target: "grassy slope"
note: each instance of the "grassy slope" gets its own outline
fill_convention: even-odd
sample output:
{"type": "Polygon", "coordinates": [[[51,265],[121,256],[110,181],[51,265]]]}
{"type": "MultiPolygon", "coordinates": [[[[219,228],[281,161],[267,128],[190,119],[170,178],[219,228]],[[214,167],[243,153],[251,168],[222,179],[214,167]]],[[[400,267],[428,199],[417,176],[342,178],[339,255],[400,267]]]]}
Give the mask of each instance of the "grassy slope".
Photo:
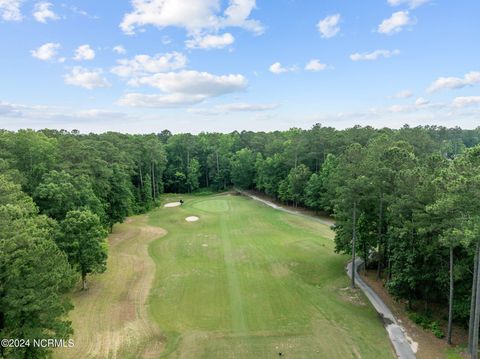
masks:
{"type": "Polygon", "coordinates": [[[284,352],[289,358],[394,358],[384,327],[373,310],[358,293],[341,290],[349,285],[344,270],[345,257],[333,253],[332,233],[327,227],[307,218],[297,217],[274,210],[243,197],[225,195],[203,197],[183,196],[187,203],[182,207],[162,208],[150,213],[148,224],[165,228],[169,233],[163,238],[152,243],[149,250],[157,265],[156,277],[149,299],[149,311],[167,339],[163,357],[175,358],[261,358],[278,357],[278,352],[284,352]],[[183,219],[190,215],[198,215],[201,221],[189,223],[183,219]]]}

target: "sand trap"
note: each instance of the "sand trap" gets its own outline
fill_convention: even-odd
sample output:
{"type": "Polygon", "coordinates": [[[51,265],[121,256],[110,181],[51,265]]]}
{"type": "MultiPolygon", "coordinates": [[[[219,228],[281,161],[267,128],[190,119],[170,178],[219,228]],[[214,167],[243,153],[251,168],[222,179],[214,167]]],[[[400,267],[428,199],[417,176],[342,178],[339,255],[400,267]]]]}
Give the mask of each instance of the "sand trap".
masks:
{"type": "Polygon", "coordinates": [[[187,217],[184,219],[188,222],[194,222],[199,220],[199,217],[194,216],[191,216],[187,217]]]}
{"type": "Polygon", "coordinates": [[[182,204],[179,202],[170,202],[172,203],[167,203],[163,206],[166,207],[167,207],[167,208],[180,206],[182,204]]]}

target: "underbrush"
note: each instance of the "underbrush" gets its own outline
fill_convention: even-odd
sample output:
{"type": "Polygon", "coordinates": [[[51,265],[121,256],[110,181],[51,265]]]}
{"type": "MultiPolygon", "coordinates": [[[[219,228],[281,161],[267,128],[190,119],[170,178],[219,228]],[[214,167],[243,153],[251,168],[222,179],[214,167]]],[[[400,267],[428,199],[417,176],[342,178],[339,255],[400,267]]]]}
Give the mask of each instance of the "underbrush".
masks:
{"type": "Polygon", "coordinates": [[[426,330],[430,330],[437,338],[444,338],[444,334],[438,321],[432,319],[431,314],[427,312],[408,312],[408,316],[413,322],[421,327],[426,330]]]}

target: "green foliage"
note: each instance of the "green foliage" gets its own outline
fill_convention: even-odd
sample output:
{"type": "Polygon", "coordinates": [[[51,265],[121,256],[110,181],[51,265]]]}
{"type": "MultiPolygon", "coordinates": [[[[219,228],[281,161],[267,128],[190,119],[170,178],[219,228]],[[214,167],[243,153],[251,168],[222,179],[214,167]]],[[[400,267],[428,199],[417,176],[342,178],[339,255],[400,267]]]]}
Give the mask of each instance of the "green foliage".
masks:
{"type": "Polygon", "coordinates": [[[438,321],[432,320],[430,313],[410,312],[409,311],[408,315],[411,320],[425,330],[430,330],[436,337],[441,339],[445,337],[443,330],[442,330],[438,321]]]}
{"type": "Polygon", "coordinates": [[[291,169],[286,179],[282,181],[279,187],[279,197],[281,200],[286,202],[291,201],[296,206],[301,203],[304,203],[305,199],[305,190],[308,182],[311,176],[311,173],[308,167],[302,164],[296,167],[291,169]]]}
{"type": "Polygon", "coordinates": [[[190,162],[187,167],[186,185],[188,186],[189,190],[189,192],[192,192],[198,189],[199,187],[200,165],[198,160],[194,158],[190,162]]]}
{"type": "MultiPolygon", "coordinates": [[[[466,324],[472,280],[473,249],[480,236],[480,182],[478,174],[480,166],[480,131],[430,126],[412,128],[408,126],[395,130],[356,126],[342,131],[317,124],[309,130],[295,128],[267,133],[246,131],[228,133],[173,134],[166,130],[159,134],[129,135],[110,132],[102,134],[81,134],[77,131],[42,130],[0,131],[0,236],[7,239],[15,221],[25,221],[26,232],[18,231],[20,236],[31,232],[42,233],[31,237],[51,242],[53,236],[76,270],[85,274],[104,271],[106,255],[105,230],[129,215],[146,211],[158,204],[161,192],[195,192],[199,187],[211,191],[222,191],[233,185],[243,188],[259,190],[272,197],[297,205],[334,214],[335,220],[335,248],[340,252],[351,253],[353,205],[357,210],[357,243],[363,257],[374,256],[378,261],[379,269],[384,271],[388,289],[396,296],[411,302],[418,300],[446,305],[449,285],[449,248],[453,247],[455,294],[453,306],[454,319],[466,324]]],[[[54,249],[35,244],[31,246],[36,252],[49,251],[61,267],[61,261],[54,249]]]]}
{"type": "Polygon", "coordinates": [[[430,326],[430,328],[432,332],[437,338],[441,339],[445,337],[444,333],[439,324],[437,321],[433,321],[430,326]]]}
{"type": "Polygon", "coordinates": [[[255,163],[256,159],[255,155],[249,148],[244,148],[234,154],[236,155],[232,158],[231,167],[231,173],[232,183],[237,187],[243,189],[250,189],[254,186],[255,170],[255,163]]]}
{"type": "MultiPolygon", "coordinates": [[[[74,276],[65,254],[58,248],[51,238],[56,229],[56,222],[44,216],[37,216],[37,211],[32,200],[21,191],[19,186],[7,180],[4,176],[0,174],[0,338],[22,338],[28,340],[50,338],[66,339],[72,333],[71,324],[65,317],[72,306],[63,294],[73,286],[74,276]]],[[[9,358],[34,358],[48,356],[49,348],[40,348],[31,346],[26,348],[12,348],[0,349],[0,353],[9,358]]]]}
{"type": "Polygon", "coordinates": [[[128,175],[121,169],[119,165],[115,164],[112,167],[112,174],[110,178],[109,193],[107,197],[108,201],[106,205],[106,216],[108,220],[108,225],[112,228],[115,223],[121,223],[132,211],[133,197],[128,175]]]}
{"type": "Polygon", "coordinates": [[[104,209],[100,201],[95,194],[87,177],[81,176],[75,178],[64,171],[58,172],[54,170],[46,173],[34,193],[34,199],[39,207],[41,212],[57,220],[61,220],[65,218],[67,212],[77,209],[89,209],[95,213],[101,218],[105,217],[104,209]]]}
{"type": "Polygon", "coordinates": [[[106,269],[107,249],[105,240],[107,233],[102,226],[98,216],[88,210],[75,210],[67,213],[66,217],[61,223],[61,230],[56,240],[58,247],[66,253],[69,261],[73,268],[80,273],[84,282],[85,289],[85,280],[87,275],[93,273],[103,273],[106,269]]]}
{"type": "Polygon", "coordinates": [[[408,315],[410,319],[411,320],[416,324],[423,328],[423,329],[427,329],[431,327],[432,319],[431,320],[431,315],[423,313],[417,312],[409,312],[408,315]]]}

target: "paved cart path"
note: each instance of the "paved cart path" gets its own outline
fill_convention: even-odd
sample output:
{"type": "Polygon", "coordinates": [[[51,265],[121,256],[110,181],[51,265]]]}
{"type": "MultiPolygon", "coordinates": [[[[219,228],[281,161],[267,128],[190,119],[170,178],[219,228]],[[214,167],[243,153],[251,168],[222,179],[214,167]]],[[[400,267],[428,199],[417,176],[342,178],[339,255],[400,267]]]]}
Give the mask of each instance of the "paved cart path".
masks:
{"type": "MultiPolygon", "coordinates": [[[[399,325],[392,312],[379,296],[365,283],[358,273],[358,268],[363,264],[363,260],[358,257],[355,261],[355,269],[356,273],[355,280],[356,284],[365,294],[376,310],[383,318],[386,329],[399,359],[415,359],[416,357],[406,336],[405,329],[399,325]]],[[[349,262],[346,269],[349,277],[351,278],[352,274],[352,263],[349,262]]]]}

